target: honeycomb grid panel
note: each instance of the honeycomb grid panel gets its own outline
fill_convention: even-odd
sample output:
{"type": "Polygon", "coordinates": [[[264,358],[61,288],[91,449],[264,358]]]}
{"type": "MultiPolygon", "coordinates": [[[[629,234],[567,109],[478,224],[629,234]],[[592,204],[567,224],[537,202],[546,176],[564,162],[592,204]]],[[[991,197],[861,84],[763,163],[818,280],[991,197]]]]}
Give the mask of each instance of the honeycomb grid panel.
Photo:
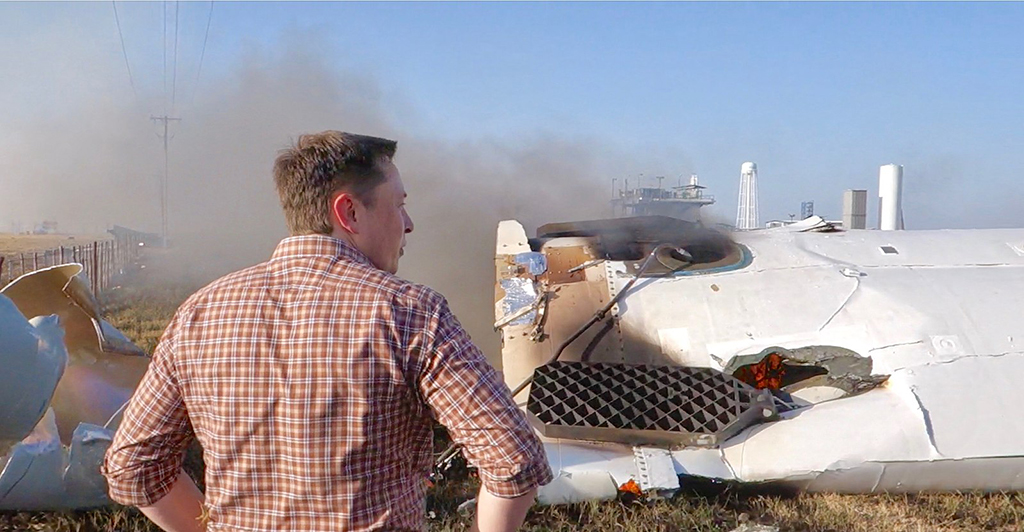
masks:
{"type": "Polygon", "coordinates": [[[763,417],[765,409],[773,414],[776,409],[768,393],[757,390],[726,374],[707,368],[633,365],[609,363],[555,362],[536,369],[526,409],[545,435],[630,443],[647,440],[697,444],[714,443],[763,417]]]}

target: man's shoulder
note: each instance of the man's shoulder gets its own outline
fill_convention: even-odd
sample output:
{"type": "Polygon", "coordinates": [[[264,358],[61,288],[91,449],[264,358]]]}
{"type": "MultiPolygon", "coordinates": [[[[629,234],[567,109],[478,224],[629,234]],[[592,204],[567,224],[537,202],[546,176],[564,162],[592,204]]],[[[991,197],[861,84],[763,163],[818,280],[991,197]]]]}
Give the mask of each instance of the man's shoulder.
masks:
{"type": "Polygon", "coordinates": [[[410,281],[384,271],[373,268],[367,268],[371,281],[387,294],[389,301],[394,305],[402,307],[435,308],[447,304],[443,295],[428,286],[410,281]]]}
{"type": "Polygon", "coordinates": [[[180,306],[179,311],[189,311],[199,306],[220,298],[225,294],[234,292],[238,290],[252,285],[255,280],[266,276],[268,263],[264,262],[225,275],[211,282],[194,293],[180,306]]]}

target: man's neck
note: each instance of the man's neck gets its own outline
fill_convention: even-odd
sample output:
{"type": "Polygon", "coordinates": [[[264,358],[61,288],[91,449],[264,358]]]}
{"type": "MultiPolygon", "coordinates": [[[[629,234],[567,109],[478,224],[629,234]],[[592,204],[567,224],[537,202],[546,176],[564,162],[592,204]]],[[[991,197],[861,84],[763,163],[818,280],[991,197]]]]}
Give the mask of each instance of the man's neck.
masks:
{"type": "Polygon", "coordinates": [[[344,242],[351,247],[358,250],[359,248],[355,243],[352,234],[348,232],[343,229],[336,228],[329,236],[336,239],[340,240],[344,242]]]}

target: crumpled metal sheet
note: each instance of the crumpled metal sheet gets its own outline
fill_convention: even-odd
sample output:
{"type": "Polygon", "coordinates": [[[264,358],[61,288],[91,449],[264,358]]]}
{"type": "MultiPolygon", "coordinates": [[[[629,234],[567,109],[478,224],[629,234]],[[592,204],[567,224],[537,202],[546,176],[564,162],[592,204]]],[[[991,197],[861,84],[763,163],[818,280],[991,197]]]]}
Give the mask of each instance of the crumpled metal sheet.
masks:
{"type": "Polygon", "coordinates": [[[79,264],[72,263],[38,270],[19,277],[0,290],[5,296],[9,297],[26,317],[54,314],[60,316],[70,354],[74,356],[76,351],[83,354],[89,351],[98,351],[133,356],[146,356],[144,352],[100,317],[100,307],[87,282],[80,274],[84,268],[79,264]]]}
{"type": "Polygon", "coordinates": [[[53,412],[51,408],[27,437],[9,449],[6,458],[6,463],[0,476],[0,509],[9,510],[28,510],[43,509],[48,505],[59,506],[63,493],[60,473],[64,466],[64,455],[57,431],[53,412]]]}
{"type": "Polygon", "coordinates": [[[105,480],[99,472],[100,463],[119,422],[122,409],[148,367],[149,357],[100,316],[99,306],[86,281],[79,276],[81,264],[66,264],[26,274],[0,290],[0,437],[0,510],[43,510],[82,508],[109,504],[105,480]]]}
{"type": "Polygon", "coordinates": [[[38,317],[30,324],[10,299],[0,293],[0,368],[4,368],[0,390],[0,441],[18,441],[27,436],[45,414],[57,385],[63,374],[68,360],[68,354],[63,342],[64,336],[56,316],[38,317]]]}
{"type": "MultiPolygon", "coordinates": [[[[533,280],[520,278],[511,278],[499,280],[501,288],[505,291],[505,296],[499,302],[503,315],[508,316],[524,308],[535,304],[539,298],[533,280]]],[[[509,325],[521,325],[533,323],[537,317],[537,311],[533,310],[510,322],[509,325]]]]}
{"type": "Polygon", "coordinates": [[[115,431],[90,424],[82,423],[75,429],[68,457],[68,464],[62,477],[66,494],[73,499],[69,503],[75,507],[87,507],[107,504],[107,485],[104,477],[98,472],[115,431]]]}

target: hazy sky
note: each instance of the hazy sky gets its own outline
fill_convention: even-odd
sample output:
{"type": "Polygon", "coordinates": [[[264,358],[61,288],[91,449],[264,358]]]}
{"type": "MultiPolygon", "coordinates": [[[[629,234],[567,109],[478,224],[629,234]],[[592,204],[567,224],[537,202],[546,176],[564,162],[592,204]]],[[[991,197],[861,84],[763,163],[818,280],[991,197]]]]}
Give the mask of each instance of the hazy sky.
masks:
{"type": "Polygon", "coordinates": [[[188,121],[216,82],[247,57],[282,47],[302,46],[327,68],[370,84],[394,129],[453,142],[480,140],[502,145],[533,134],[604,143],[636,156],[636,167],[591,176],[597,186],[609,188],[611,178],[665,175],[671,181],[695,171],[716,196],[721,219],[734,218],[740,164],[747,160],[759,163],[762,219],[779,218],[798,211],[800,200],[815,199],[819,213],[837,217],[843,188],[868,188],[874,197],[878,165],[893,162],[905,165],[907,227],[1019,226],[1024,218],[1014,207],[1023,190],[1018,161],[1024,142],[1024,4],[892,3],[449,3],[216,3],[201,78],[194,84],[210,3],[117,3],[138,100],[134,102],[110,2],[73,4],[0,3],[0,141],[18,144],[18,131],[44,120],[81,113],[80,120],[95,119],[82,107],[120,104],[142,117],[164,111],[163,8],[168,12],[168,78],[175,78],[175,111],[188,121]],[[176,76],[172,71],[175,9],[179,25],[176,76]]]}
{"type": "Polygon", "coordinates": [[[869,225],[874,223],[878,167],[893,162],[905,165],[904,216],[908,228],[1024,227],[1020,156],[1024,149],[1024,4],[986,3],[561,3],[218,3],[214,6],[201,74],[197,77],[210,3],[116,3],[134,86],[132,90],[111,3],[0,3],[0,232],[16,221],[28,228],[43,220],[56,220],[64,230],[101,231],[114,223],[153,232],[159,230],[158,180],[163,168],[159,130],[149,116],[169,113],[183,118],[172,126],[169,195],[169,232],[183,264],[207,278],[266,258],[286,231],[269,174],[276,152],[304,132],[339,129],[395,138],[415,228],[399,274],[441,290],[493,362],[499,350],[493,327],[494,235],[499,219],[518,218],[531,234],[539,224],[607,216],[612,181],[666,175],[668,186],[696,171],[718,202],[708,214],[720,221],[734,222],[740,165],[746,160],[758,163],[762,221],[798,213],[801,200],[815,200],[817,214],[838,218],[843,189],[869,189],[869,225]]]}

